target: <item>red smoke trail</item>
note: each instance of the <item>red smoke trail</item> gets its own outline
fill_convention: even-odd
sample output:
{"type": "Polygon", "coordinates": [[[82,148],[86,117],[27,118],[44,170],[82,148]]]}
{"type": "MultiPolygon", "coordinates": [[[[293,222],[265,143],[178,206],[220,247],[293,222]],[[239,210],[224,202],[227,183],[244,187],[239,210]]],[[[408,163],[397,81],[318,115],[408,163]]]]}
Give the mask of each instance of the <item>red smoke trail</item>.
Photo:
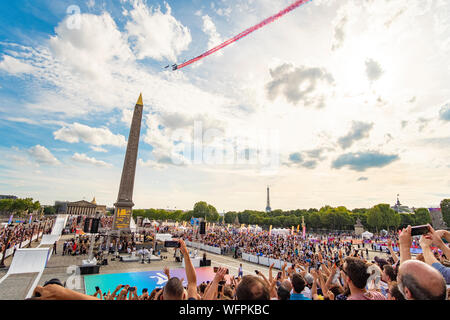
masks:
{"type": "Polygon", "coordinates": [[[291,11],[304,4],[313,0],[298,0],[292,4],[278,13],[266,19],[254,26],[249,28],[232,38],[219,45],[192,59],[179,65],[173,65],[173,70],[180,69],[193,63],[208,56],[225,47],[232,43],[237,41],[242,38],[257,30],[266,25],[273,22],[291,11]]]}

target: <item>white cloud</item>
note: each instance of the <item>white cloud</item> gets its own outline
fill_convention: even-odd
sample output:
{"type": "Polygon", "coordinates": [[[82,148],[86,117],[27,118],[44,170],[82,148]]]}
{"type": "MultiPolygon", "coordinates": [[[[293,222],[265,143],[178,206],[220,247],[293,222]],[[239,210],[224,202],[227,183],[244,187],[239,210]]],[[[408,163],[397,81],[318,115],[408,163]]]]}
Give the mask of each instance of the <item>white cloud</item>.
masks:
{"type": "Polygon", "coordinates": [[[94,146],[90,146],[91,150],[95,151],[96,152],[101,152],[105,153],[109,151],[101,147],[94,146]]]}
{"type": "Polygon", "coordinates": [[[83,154],[77,153],[75,153],[72,157],[73,160],[81,163],[85,163],[90,164],[101,167],[107,167],[111,168],[113,166],[112,165],[101,160],[96,160],[98,159],[88,157],[86,154],[82,153],[83,154]]]}
{"type": "Polygon", "coordinates": [[[148,57],[159,61],[167,59],[175,62],[179,54],[183,51],[187,49],[192,39],[189,29],[183,25],[172,16],[170,6],[166,2],[166,13],[162,13],[160,8],[149,8],[140,0],[134,1],[134,7],[129,13],[131,20],[127,22],[125,27],[128,33],[129,38],[138,59],[143,59],[148,57]]]}
{"type": "Polygon", "coordinates": [[[93,128],[82,124],[76,123],[71,124],[73,125],[68,125],[58,130],[53,133],[55,139],[63,141],[70,143],[77,143],[81,141],[95,146],[108,145],[117,146],[122,147],[126,145],[125,137],[119,134],[113,134],[109,129],[105,128],[93,128]]]}
{"type": "Polygon", "coordinates": [[[95,0],[88,0],[87,3],[88,8],[92,9],[95,5],[95,0]]]}
{"type": "Polygon", "coordinates": [[[156,161],[152,160],[145,161],[139,158],[138,161],[138,165],[142,167],[146,167],[151,168],[162,170],[162,169],[166,169],[168,166],[164,164],[162,164],[156,161]]]}
{"type": "Polygon", "coordinates": [[[34,69],[33,67],[13,57],[7,55],[3,55],[3,59],[0,63],[0,70],[3,70],[10,74],[15,75],[31,73],[35,70],[34,69]]]}
{"type": "Polygon", "coordinates": [[[134,56],[129,47],[123,34],[118,30],[115,22],[107,12],[101,15],[85,14],[80,14],[80,28],[71,28],[68,24],[68,18],[59,24],[55,30],[56,35],[52,37],[49,42],[51,52],[55,58],[73,71],[94,80],[104,81],[109,79],[114,70],[113,66],[118,63],[122,63],[133,60],[134,56]]]}
{"type": "MultiPolygon", "coordinates": [[[[203,15],[205,16],[202,16],[203,21],[203,25],[202,29],[209,37],[208,46],[208,50],[220,44],[222,41],[220,34],[217,32],[216,27],[214,23],[211,18],[207,15],[203,15]]],[[[223,54],[220,52],[218,52],[218,54],[223,54]]]]}
{"type": "Polygon", "coordinates": [[[365,64],[366,66],[366,73],[368,78],[371,82],[374,81],[378,80],[383,75],[384,71],[381,66],[378,62],[372,59],[368,59],[365,64]]]}
{"type": "Polygon", "coordinates": [[[39,145],[35,145],[37,146],[32,147],[27,150],[29,155],[37,162],[40,164],[51,165],[56,165],[60,164],[60,162],[48,149],[43,146],[39,145]]]}
{"type": "Polygon", "coordinates": [[[124,109],[123,108],[122,113],[121,121],[129,127],[131,126],[132,119],[133,115],[133,109],[124,109]]]}

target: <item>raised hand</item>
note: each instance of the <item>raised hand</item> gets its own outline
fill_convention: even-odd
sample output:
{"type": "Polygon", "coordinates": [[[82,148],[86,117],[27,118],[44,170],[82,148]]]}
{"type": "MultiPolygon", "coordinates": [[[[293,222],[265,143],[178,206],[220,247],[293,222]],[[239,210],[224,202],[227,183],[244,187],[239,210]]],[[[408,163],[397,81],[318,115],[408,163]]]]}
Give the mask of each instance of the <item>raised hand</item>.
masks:
{"type": "Polygon", "coordinates": [[[164,269],[164,273],[167,277],[169,281],[170,278],[170,271],[168,267],[164,267],[163,271],[164,269]]]}

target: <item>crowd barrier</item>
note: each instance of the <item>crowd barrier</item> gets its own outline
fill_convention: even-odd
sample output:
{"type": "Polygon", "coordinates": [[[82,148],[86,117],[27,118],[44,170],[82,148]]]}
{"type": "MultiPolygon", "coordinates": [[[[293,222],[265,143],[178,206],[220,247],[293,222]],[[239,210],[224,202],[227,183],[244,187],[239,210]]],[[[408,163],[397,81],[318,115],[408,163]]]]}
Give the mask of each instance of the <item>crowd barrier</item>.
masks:
{"type": "MultiPolygon", "coordinates": [[[[374,244],[374,247],[376,251],[379,251],[381,246],[382,250],[382,252],[389,253],[391,253],[390,252],[387,247],[388,246],[383,246],[376,244],[374,244]]],[[[418,254],[423,253],[422,249],[420,248],[410,248],[410,252],[413,254],[418,254]]],[[[393,247],[393,251],[398,252],[399,250],[399,248],[397,247],[393,247]]]]}
{"type": "MultiPolygon", "coordinates": [[[[284,265],[285,261],[278,259],[274,259],[263,256],[252,255],[247,253],[242,253],[242,259],[246,261],[261,265],[268,266],[274,264],[274,268],[281,270],[283,265],[284,265]]],[[[221,248],[217,247],[210,246],[200,243],[188,241],[185,241],[185,244],[189,247],[199,249],[221,255],[221,248]]],[[[285,262],[287,263],[287,267],[291,267],[292,263],[285,262]]]]}
{"type": "Polygon", "coordinates": [[[220,255],[221,253],[221,248],[219,247],[215,247],[207,245],[200,243],[193,242],[189,241],[185,241],[185,244],[190,247],[203,250],[209,252],[220,255]]]}
{"type": "MultiPolygon", "coordinates": [[[[252,255],[247,253],[242,253],[242,259],[249,262],[266,266],[269,266],[273,264],[275,269],[280,269],[281,271],[283,264],[284,266],[285,261],[284,261],[280,259],[276,259],[270,258],[263,256],[252,255]]],[[[293,263],[289,263],[287,262],[286,261],[287,267],[291,267],[293,263]]]]}
{"type": "MultiPolygon", "coordinates": [[[[19,245],[22,248],[26,247],[30,242],[29,240],[26,240],[22,242],[21,245],[19,243],[14,245],[14,246],[6,250],[5,254],[5,258],[6,258],[10,256],[14,253],[14,249],[19,249],[19,245]]],[[[36,240],[38,236],[38,235],[34,235],[32,238],[32,241],[36,240]]],[[[3,255],[3,253],[0,253],[0,260],[2,259],[3,255]]],[[[39,237],[41,237],[43,232],[40,232],[39,235],[39,237]]]]}

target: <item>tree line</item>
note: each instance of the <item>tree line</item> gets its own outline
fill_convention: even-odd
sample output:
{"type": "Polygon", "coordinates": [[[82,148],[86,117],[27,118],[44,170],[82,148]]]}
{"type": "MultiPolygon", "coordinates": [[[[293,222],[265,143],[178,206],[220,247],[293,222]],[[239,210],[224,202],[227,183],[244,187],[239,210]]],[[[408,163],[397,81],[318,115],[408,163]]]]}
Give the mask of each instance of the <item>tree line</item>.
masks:
{"type": "Polygon", "coordinates": [[[26,198],[22,199],[18,198],[19,199],[4,199],[0,200],[0,214],[6,215],[23,216],[29,213],[41,209],[40,201],[35,201],[31,198],[26,198]]]}
{"type": "MultiPolygon", "coordinates": [[[[301,226],[303,218],[308,230],[354,230],[354,226],[359,219],[366,230],[374,232],[378,232],[383,229],[388,230],[392,230],[405,227],[408,225],[419,225],[431,223],[431,217],[428,208],[421,208],[415,209],[414,213],[409,214],[405,213],[398,213],[391,208],[389,204],[378,204],[371,208],[359,208],[350,210],[343,206],[336,207],[326,206],[319,209],[314,208],[290,210],[285,211],[281,210],[274,210],[270,212],[250,210],[245,210],[241,212],[230,211],[226,213],[222,218],[217,212],[215,207],[202,201],[195,204],[193,210],[185,211],[180,210],[174,211],[170,211],[162,209],[139,209],[133,210],[133,217],[141,216],[151,220],[188,221],[192,218],[204,218],[209,222],[223,222],[226,224],[233,224],[238,216],[239,224],[254,225],[258,225],[262,227],[269,228],[270,224],[274,228],[288,228],[301,226]]],[[[450,198],[441,202],[442,212],[445,220],[448,226],[450,226],[450,198]],[[443,203],[446,206],[444,211],[443,203]]]]}

